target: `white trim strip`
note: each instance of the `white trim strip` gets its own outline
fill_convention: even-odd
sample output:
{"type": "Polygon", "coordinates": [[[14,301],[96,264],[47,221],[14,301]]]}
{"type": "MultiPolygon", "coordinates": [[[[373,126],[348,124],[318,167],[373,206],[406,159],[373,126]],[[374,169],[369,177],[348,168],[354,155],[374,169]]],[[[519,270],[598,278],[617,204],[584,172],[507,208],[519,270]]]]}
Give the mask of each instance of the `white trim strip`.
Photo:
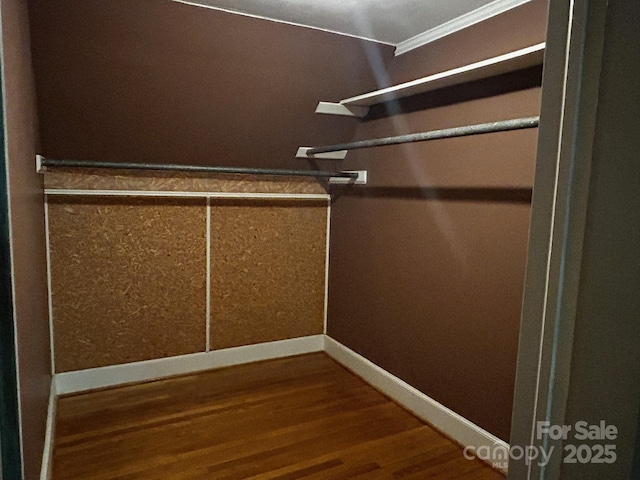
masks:
{"type": "Polygon", "coordinates": [[[497,0],[458,17],[408,39],[400,43],[396,46],[395,55],[398,56],[454,33],[467,28],[529,2],[530,0],[497,0]]]}
{"type": "Polygon", "coordinates": [[[238,192],[198,192],[176,191],[140,191],[118,190],[93,190],[71,189],[45,189],[45,195],[65,195],[88,196],[117,196],[140,197],[179,197],[202,198],[220,198],[243,199],[281,199],[286,200],[290,199],[303,200],[325,200],[331,197],[329,194],[305,194],[283,193],[260,193],[238,192]]]}
{"type": "Polygon", "coordinates": [[[149,381],[177,375],[277,358],[322,351],[324,347],[324,334],[317,335],[231,348],[203,353],[199,353],[112,366],[103,367],[71,372],[59,373],[54,376],[57,394],[62,395],[137,382],[149,381]]]}
{"type": "Polygon", "coordinates": [[[324,305],[324,324],[323,331],[326,336],[327,333],[328,311],[329,278],[329,271],[330,249],[330,229],[331,207],[331,201],[328,200],[327,207],[326,244],[325,267],[324,305]]]}
{"type": "Polygon", "coordinates": [[[499,446],[508,451],[509,445],[505,442],[398,378],[342,344],[327,336],[325,340],[325,353],[373,386],[455,441],[464,446],[469,446],[474,448],[499,446]]]}
{"type": "MultiPolygon", "coordinates": [[[[559,212],[558,201],[565,203],[567,192],[560,189],[560,170],[563,163],[564,152],[562,145],[565,138],[565,118],[567,114],[567,90],[569,83],[570,66],[574,24],[575,4],[574,0],[570,0],[570,7],[568,13],[568,26],[562,77],[562,95],[559,125],[559,133],[557,141],[553,194],[550,222],[544,290],[542,315],[540,319],[540,342],[538,350],[536,373],[535,398],[531,420],[530,445],[535,445],[536,423],[540,417],[538,412],[539,408],[544,408],[544,420],[551,419],[552,406],[557,410],[565,406],[553,404],[549,398],[540,398],[541,383],[545,383],[548,388],[552,388],[554,371],[542,372],[546,348],[553,354],[554,345],[545,345],[545,334],[548,320],[558,323],[560,319],[548,318],[559,315],[558,298],[554,298],[553,303],[550,307],[550,288],[552,280],[561,279],[561,271],[563,266],[554,265],[554,256],[562,257],[562,254],[557,254],[553,244],[559,240],[559,249],[564,251],[567,232],[560,227],[556,227],[556,218],[559,212]]],[[[531,478],[533,465],[527,462],[527,478],[531,478]]],[[[571,156],[575,148],[575,131],[572,132],[571,156]]],[[[561,212],[568,216],[568,207],[562,206],[561,212]]],[[[578,106],[573,108],[577,109],[571,113],[577,116],[578,106]]],[[[546,465],[541,469],[544,476],[546,465]]],[[[574,116],[572,123],[576,121],[574,116]]],[[[576,161],[572,157],[571,162],[576,161]]]]}
{"type": "Polygon", "coordinates": [[[384,45],[394,46],[394,44],[366,37],[332,30],[305,24],[298,23],[294,22],[267,17],[255,14],[246,13],[220,7],[198,3],[193,1],[181,0],[172,0],[174,2],[197,7],[209,9],[256,19],[265,20],[288,25],[316,30],[328,33],[335,34],[358,39],[384,45]]]}
{"type": "Polygon", "coordinates": [[[49,207],[46,195],[44,201],[45,227],[45,238],[47,281],[48,312],[49,316],[49,335],[50,345],[51,367],[52,376],[55,372],[55,360],[54,337],[53,312],[52,291],[51,257],[50,250],[49,210],[49,207]]]}
{"type": "Polygon", "coordinates": [[[50,480],[52,475],[53,450],[54,446],[55,430],[55,424],[57,405],[57,395],[54,378],[52,376],[50,391],[46,427],[45,437],[41,467],[40,480],[50,480]]]}
{"type": "Polygon", "coordinates": [[[205,327],[206,341],[206,352],[211,351],[210,340],[211,306],[211,198],[207,196],[206,203],[206,291],[205,295],[206,299],[205,327]]]}

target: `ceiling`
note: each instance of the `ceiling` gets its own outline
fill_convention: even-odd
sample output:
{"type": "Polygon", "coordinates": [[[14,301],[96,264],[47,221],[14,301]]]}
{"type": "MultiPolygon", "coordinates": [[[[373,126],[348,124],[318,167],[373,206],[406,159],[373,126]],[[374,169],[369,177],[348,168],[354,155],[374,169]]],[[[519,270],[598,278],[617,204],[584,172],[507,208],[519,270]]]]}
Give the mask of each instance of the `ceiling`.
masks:
{"type": "Polygon", "coordinates": [[[221,10],[304,26],[372,40],[396,46],[418,35],[432,30],[446,23],[479,9],[482,11],[493,8],[493,4],[506,4],[505,0],[264,0],[173,0],[194,5],[199,5],[221,10]]]}

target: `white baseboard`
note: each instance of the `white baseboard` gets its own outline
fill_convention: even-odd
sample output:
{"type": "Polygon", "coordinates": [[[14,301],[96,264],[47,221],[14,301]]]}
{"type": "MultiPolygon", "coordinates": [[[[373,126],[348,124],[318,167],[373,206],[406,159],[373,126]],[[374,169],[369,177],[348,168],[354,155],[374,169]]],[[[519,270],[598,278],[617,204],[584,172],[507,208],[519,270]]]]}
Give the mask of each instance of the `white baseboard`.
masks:
{"type": "Polygon", "coordinates": [[[59,373],[54,376],[57,394],[61,395],[136,382],[148,381],[171,376],[277,358],[307,353],[323,351],[324,345],[324,335],[317,335],[225,349],[202,353],[103,367],[71,372],[59,373]]]}
{"type": "Polygon", "coordinates": [[[482,447],[493,449],[497,446],[501,447],[508,451],[510,447],[507,443],[426,395],[402,380],[388,372],[352,350],[326,335],[324,352],[389,397],[441,432],[461,445],[477,448],[482,447]]]}
{"type": "Polygon", "coordinates": [[[311,336],[168,358],[62,373],[54,375],[47,425],[47,437],[43,462],[41,480],[49,480],[53,441],[55,410],[55,396],[120,385],[157,379],[165,377],[295,355],[322,351],[373,386],[459,444],[477,449],[481,447],[492,449],[501,448],[508,452],[508,444],[370,361],[352,350],[326,335],[311,336]]]}
{"type": "Polygon", "coordinates": [[[55,429],[55,424],[57,400],[57,396],[55,378],[52,378],[51,382],[49,400],[46,424],[45,439],[41,467],[40,480],[50,480],[52,475],[52,468],[53,452],[55,429]]]}

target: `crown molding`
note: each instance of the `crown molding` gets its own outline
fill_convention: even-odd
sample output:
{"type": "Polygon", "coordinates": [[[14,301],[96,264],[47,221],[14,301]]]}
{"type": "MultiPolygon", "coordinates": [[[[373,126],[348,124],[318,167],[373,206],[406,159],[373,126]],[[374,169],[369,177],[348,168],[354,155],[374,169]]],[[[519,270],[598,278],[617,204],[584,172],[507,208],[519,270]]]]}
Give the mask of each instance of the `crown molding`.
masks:
{"type": "Polygon", "coordinates": [[[481,22],[524,4],[532,0],[497,0],[452,20],[451,20],[399,43],[396,47],[395,55],[398,56],[449,35],[481,22]]]}

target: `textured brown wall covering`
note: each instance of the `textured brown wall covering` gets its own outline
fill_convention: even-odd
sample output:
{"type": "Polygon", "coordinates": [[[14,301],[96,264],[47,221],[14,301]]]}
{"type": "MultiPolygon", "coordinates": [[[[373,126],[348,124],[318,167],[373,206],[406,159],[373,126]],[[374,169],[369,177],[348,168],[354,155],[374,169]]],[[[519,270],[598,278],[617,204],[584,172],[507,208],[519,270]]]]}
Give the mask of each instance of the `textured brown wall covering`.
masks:
{"type": "Polygon", "coordinates": [[[298,146],[350,139],[357,124],[357,120],[313,115],[318,100],[338,100],[375,87],[364,48],[379,50],[383,58],[391,58],[393,48],[329,33],[230,14],[162,0],[37,0],[29,2],[42,142],[42,154],[52,158],[137,161],[245,166],[298,167],[301,161],[293,159],[298,146]]]}
{"type": "Polygon", "coordinates": [[[327,208],[326,202],[295,202],[215,201],[212,205],[212,240],[211,263],[212,275],[211,348],[216,349],[324,333],[324,308],[327,208]]]}
{"type": "MultiPolygon", "coordinates": [[[[366,187],[336,193],[332,209],[328,334],[453,410],[500,437],[508,441],[515,370],[537,132],[529,130],[350,152],[343,168],[368,168],[370,181],[366,187]]],[[[530,70],[418,96],[398,104],[374,108],[357,132],[357,138],[373,138],[538,114],[540,69],[530,70]]],[[[404,81],[545,41],[546,1],[536,0],[516,9],[394,59],[387,68],[394,81],[404,81]]]]}
{"type": "Polygon", "coordinates": [[[50,247],[56,372],[62,372],[205,351],[206,253],[206,208],[204,199],[139,199],[70,197],[66,198],[49,198],[50,247]]]}
{"type": "Polygon", "coordinates": [[[189,192],[229,192],[244,193],[249,192],[272,193],[302,193],[325,194],[326,190],[318,181],[312,178],[298,177],[200,174],[173,172],[129,170],[87,169],[83,168],[66,169],[61,168],[49,168],[45,175],[45,189],[114,190],[178,191],[189,192]]]}
{"type": "Polygon", "coordinates": [[[39,478],[44,441],[51,374],[47,298],[45,239],[42,180],[34,171],[34,157],[38,143],[37,122],[35,111],[35,95],[31,65],[29,29],[26,7],[26,2],[18,0],[2,0],[0,4],[2,19],[2,30],[5,122],[9,188],[10,192],[9,204],[11,218],[15,324],[18,342],[17,347],[21,412],[24,478],[28,480],[39,478]]]}
{"type": "MultiPolygon", "coordinates": [[[[48,199],[56,372],[61,372],[206,351],[206,200],[85,196],[52,196],[48,199]]],[[[324,315],[327,211],[327,200],[263,200],[257,199],[227,200],[211,199],[211,350],[324,333],[324,315]]],[[[50,187],[94,189],[116,187],[134,190],[179,190],[190,191],[223,189],[253,193],[320,193],[325,190],[314,180],[280,177],[266,180],[236,176],[230,178],[181,175],[152,177],[150,172],[69,172],[56,170],[45,173],[45,183],[50,187]]]]}

